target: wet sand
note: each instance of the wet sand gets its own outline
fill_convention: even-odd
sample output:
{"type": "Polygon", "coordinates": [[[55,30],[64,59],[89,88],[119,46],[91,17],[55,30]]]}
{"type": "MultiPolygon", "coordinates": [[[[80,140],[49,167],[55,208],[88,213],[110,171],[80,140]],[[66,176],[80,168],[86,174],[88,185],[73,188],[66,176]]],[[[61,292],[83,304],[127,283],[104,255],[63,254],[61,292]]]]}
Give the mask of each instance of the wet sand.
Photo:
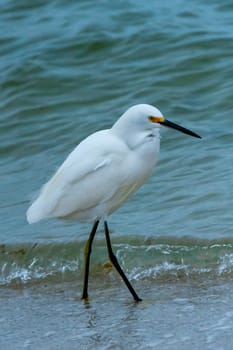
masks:
{"type": "Polygon", "coordinates": [[[21,288],[4,288],[0,290],[1,305],[0,328],[0,348],[7,350],[33,349],[54,350],[124,349],[190,349],[220,349],[229,350],[233,348],[233,284],[228,281],[218,281],[218,284],[213,281],[198,281],[160,284],[147,281],[134,284],[143,301],[139,303],[134,302],[122,283],[117,280],[111,286],[105,285],[96,285],[92,282],[90,288],[90,303],[86,306],[80,299],[81,287],[71,282],[52,285],[34,285],[21,288]]]}

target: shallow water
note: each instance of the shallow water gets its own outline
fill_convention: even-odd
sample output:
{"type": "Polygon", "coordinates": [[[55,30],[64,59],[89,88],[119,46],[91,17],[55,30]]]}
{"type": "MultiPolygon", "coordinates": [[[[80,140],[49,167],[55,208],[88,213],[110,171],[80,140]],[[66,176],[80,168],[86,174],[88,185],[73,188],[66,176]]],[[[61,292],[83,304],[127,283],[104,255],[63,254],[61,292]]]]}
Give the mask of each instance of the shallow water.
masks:
{"type": "Polygon", "coordinates": [[[3,302],[1,306],[1,317],[0,342],[1,348],[8,349],[74,349],[154,349],[158,347],[162,349],[187,349],[191,347],[195,349],[232,349],[233,310],[232,305],[232,282],[220,281],[214,284],[208,281],[187,283],[161,283],[143,285],[136,284],[137,289],[144,297],[144,301],[137,304],[127,299],[127,295],[116,280],[112,288],[103,289],[103,283],[95,284],[91,300],[89,305],[83,305],[77,296],[76,286],[71,283],[64,283],[60,285],[39,287],[24,288],[19,290],[5,289],[1,292],[1,298],[3,302]]]}
{"type": "Polygon", "coordinates": [[[1,114],[0,145],[0,270],[1,328],[0,347],[6,349],[48,349],[155,349],[188,349],[232,349],[232,270],[233,260],[232,217],[233,156],[232,149],[232,52],[233,48],[232,31],[233,6],[230,0],[208,2],[196,1],[191,4],[181,0],[170,2],[143,3],[139,1],[100,2],[55,0],[48,2],[42,0],[17,2],[5,0],[0,3],[1,22],[0,57],[1,114]],[[125,271],[144,301],[139,306],[133,303],[130,296],[114,271],[106,264],[108,260],[102,230],[98,233],[92,257],[90,291],[92,297],[90,307],[86,308],[79,300],[82,286],[83,249],[90,227],[86,224],[50,221],[31,226],[26,223],[25,213],[30,202],[40,188],[78,142],[94,131],[110,127],[127,108],[135,103],[149,103],[158,106],[167,118],[202,135],[201,141],[171,130],[162,130],[161,157],[156,172],[137,194],[109,219],[114,249],[125,271]]]}

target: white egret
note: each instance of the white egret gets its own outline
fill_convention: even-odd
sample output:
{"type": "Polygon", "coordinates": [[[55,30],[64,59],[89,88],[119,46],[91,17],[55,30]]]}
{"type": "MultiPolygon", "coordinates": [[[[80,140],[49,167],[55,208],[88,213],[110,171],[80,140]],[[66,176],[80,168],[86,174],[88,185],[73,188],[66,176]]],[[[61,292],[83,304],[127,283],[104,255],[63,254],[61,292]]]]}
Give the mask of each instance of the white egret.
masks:
{"type": "Polygon", "coordinates": [[[82,295],[82,299],[88,300],[88,283],[89,267],[92,243],[100,220],[104,220],[104,225],[108,251],[110,260],[117,270],[126,284],[136,302],[141,300],[133,288],[120,266],[112,250],[107,222],[107,217],[122,205],[146,180],[151,174],[158,160],[160,147],[160,126],[166,126],[177,130],[194,137],[201,138],[197,134],[165,119],[160,111],[151,105],[139,104],[128,109],[115,123],[112,128],[96,132],[86,138],[74,149],[52,177],[42,188],[40,195],[32,204],[27,212],[27,219],[30,224],[43,219],[55,217],[61,219],[70,219],[85,220],[93,223],[92,230],[85,246],[84,282],[82,295]]]}

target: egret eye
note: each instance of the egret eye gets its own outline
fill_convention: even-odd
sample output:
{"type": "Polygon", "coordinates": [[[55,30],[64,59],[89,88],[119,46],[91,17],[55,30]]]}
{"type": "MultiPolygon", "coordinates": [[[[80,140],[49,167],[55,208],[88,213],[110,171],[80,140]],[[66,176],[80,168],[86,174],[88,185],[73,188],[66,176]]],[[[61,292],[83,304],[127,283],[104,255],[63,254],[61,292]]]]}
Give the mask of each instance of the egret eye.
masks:
{"type": "Polygon", "coordinates": [[[147,118],[153,123],[160,123],[164,121],[165,120],[164,117],[160,117],[150,116],[147,118]]]}

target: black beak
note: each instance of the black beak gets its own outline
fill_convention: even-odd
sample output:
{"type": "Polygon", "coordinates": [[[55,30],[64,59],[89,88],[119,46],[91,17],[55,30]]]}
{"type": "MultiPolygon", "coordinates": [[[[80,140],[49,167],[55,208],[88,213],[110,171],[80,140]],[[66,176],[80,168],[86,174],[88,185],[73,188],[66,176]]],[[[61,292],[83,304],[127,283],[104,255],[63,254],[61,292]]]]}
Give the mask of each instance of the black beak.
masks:
{"type": "Polygon", "coordinates": [[[183,133],[197,138],[201,138],[202,137],[197,134],[181,126],[179,126],[179,125],[169,121],[166,119],[164,119],[164,121],[159,122],[161,125],[169,127],[179,131],[183,133]]]}

